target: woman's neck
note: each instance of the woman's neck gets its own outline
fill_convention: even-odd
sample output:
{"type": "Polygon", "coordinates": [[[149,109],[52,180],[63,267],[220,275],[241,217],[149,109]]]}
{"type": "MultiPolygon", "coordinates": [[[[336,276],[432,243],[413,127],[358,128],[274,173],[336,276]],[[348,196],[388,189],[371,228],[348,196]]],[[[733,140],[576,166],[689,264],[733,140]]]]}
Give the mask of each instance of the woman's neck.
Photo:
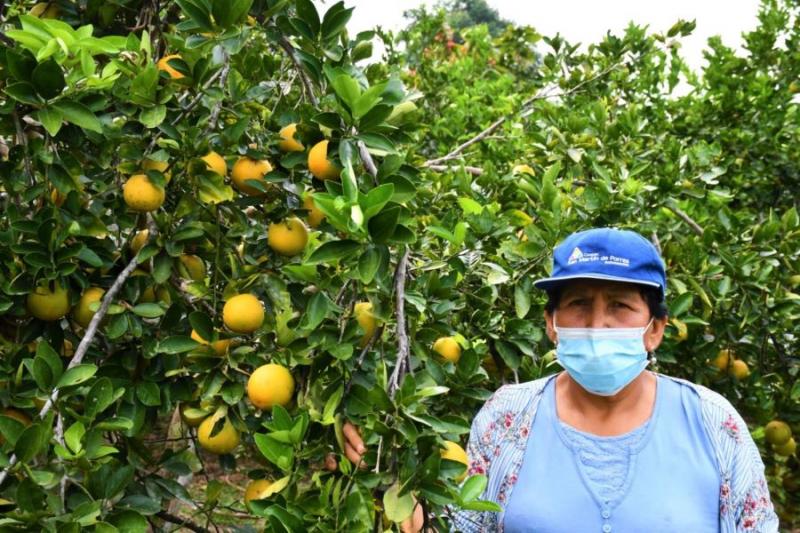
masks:
{"type": "Polygon", "coordinates": [[[618,435],[632,430],[644,423],[651,415],[654,408],[657,377],[651,372],[645,371],[614,396],[601,396],[590,393],[584,389],[565,372],[556,377],[556,405],[559,418],[566,423],[580,430],[603,436],[618,435]]]}

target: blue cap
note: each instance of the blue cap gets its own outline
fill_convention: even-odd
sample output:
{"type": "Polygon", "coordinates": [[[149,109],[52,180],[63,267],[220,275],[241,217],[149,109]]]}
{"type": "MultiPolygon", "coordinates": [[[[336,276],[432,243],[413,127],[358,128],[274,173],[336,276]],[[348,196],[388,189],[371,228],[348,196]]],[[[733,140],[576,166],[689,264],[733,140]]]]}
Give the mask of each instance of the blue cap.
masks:
{"type": "Polygon", "coordinates": [[[660,288],[663,299],[666,288],[666,273],[664,263],[654,245],[648,240],[636,232],[611,228],[596,228],[574,233],[568,237],[555,248],[553,258],[553,267],[551,277],[534,281],[535,287],[545,290],[554,289],[573,279],[598,279],[641,284],[660,288]]]}

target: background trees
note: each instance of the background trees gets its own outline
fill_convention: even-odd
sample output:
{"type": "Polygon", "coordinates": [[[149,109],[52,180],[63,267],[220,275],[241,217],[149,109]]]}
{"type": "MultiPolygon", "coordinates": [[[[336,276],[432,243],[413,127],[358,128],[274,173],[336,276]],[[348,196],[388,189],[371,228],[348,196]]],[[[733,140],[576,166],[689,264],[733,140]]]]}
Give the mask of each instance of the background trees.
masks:
{"type": "Polygon", "coordinates": [[[765,434],[764,425],[777,418],[800,431],[797,319],[800,284],[797,153],[797,8],[787,3],[765,2],[758,27],[746,37],[749,57],[740,59],[718,42],[711,42],[703,76],[689,72],[678,54],[680,37],[693,29],[683,21],[661,36],[634,26],[583,51],[559,38],[542,37],[530,28],[451,27],[455,13],[418,11],[400,36],[346,33],[350,10],[338,2],[322,13],[306,0],[287,2],[183,0],[169,3],[11,2],[4,9],[0,135],[8,153],[0,165],[2,216],[0,223],[0,363],[2,518],[5,528],[133,530],[185,520],[204,528],[242,511],[276,531],[372,530],[403,522],[417,499],[445,525],[447,503],[481,508],[482,477],[458,483],[464,469],[451,443],[464,443],[474,411],[503,382],[532,379],[555,370],[540,318],[543,300],[530,283],[548,272],[551,247],[573,230],[600,225],[624,225],[653,238],[669,264],[671,327],[658,369],[705,384],[725,394],[747,418],[765,457],[773,496],[785,523],[798,525],[798,461],[782,426],[765,434]],[[369,445],[365,469],[348,462],[343,451],[343,421],[357,422],[369,445]],[[365,62],[379,37],[389,45],[383,61],[365,62]],[[692,89],[682,97],[673,92],[682,77],[692,89]],[[277,382],[290,395],[266,398],[277,382]]]}

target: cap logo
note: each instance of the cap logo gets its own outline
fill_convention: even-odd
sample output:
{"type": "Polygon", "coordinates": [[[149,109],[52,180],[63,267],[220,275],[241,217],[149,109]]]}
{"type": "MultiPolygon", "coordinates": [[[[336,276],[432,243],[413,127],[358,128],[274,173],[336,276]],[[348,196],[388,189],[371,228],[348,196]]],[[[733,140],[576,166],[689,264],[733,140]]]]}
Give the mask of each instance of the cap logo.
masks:
{"type": "Polygon", "coordinates": [[[569,256],[568,261],[568,265],[571,265],[579,261],[583,256],[583,254],[579,247],[575,247],[571,255],[569,256]]]}
{"type": "Polygon", "coordinates": [[[578,263],[586,263],[599,261],[607,265],[612,265],[628,267],[630,266],[630,259],[611,255],[601,255],[596,252],[589,252],[585,253],[576,246],[566,262],[568,266],[578,263]]]}

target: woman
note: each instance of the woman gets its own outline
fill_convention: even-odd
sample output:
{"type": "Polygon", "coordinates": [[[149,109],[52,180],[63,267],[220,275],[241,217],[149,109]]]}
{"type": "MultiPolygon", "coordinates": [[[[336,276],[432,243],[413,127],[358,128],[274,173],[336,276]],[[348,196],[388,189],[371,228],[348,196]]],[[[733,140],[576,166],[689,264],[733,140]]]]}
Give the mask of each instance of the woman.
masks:
{"type": "Polygon", "coordinates": [[[566,371],[527,383],[503,386],[485,403],[473,422],[469,440],[470,474],[486,474],[490,483],[482,498],[499,503],[501,512],[456,512],[454,529],[467,532],[693,532],[778,531],[778,521],[771,503],[759,453],[739,413],[721,396],[705,387],[645,370],[662,340],[667,319],[664,297],[666,278],[664,264],[653,244],[632,231],[602,228],[575,233],[555,248],[552,276],[533,284],[549,294],[545,312],[547,336],[556,344],[556,357],[566,371]]]}

